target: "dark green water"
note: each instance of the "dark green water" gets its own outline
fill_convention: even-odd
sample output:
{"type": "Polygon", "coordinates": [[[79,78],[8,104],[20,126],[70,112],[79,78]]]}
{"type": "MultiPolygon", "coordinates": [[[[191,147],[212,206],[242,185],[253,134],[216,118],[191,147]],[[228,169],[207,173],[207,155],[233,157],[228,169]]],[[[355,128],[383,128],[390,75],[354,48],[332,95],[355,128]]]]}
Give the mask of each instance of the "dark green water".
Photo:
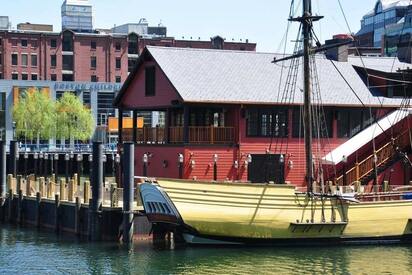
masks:
{"type": "Polygon", "coordinates": [[[5,226],[0,226],[0,274],[101,274],[275,274],[412,274],[412,247],[406,246],[373,246],[351,247],[280,248],[272,249],[255,248],[251,249],[239,248],[189,248],[173,250],[162,250],[154,249],[150,244],[140,244],[129,250],[116,244],[89,244],[65,237],[58,238],[52,233],[41,232],[31,229],[23,229],[5,226]]]}

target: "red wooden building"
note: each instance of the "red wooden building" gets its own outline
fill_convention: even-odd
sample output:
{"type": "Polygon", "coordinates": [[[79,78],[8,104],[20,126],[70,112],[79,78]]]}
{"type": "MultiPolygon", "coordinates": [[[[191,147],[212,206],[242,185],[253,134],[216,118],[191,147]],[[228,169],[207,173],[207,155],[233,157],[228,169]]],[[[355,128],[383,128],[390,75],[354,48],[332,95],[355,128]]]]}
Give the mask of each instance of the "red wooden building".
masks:
{"type": "MultiPolygon", "coordinates": [[[[297,185],[304,184],[304,144],[301,138],[303,121],[301,117],[302,99],[301,84],[301,69],[292,63],[275,64],[271,62],[276,55],[264,53],[181,48],[147,47],[139,58],[137,67],[130,75],[115,100],[115,105],[119,110],[119,141],[136,141],[136,174],[159,177],[207,180],[250,181],[254,182],[269,181],[280,183],[287,181],[297,185]],[[122,114],[131,111],[133,115],[133,129],[122,129],[122,114]],[[155,124],[146,117],[144,125],[138,125],[139,118],[146,112],[155,112],[158,117],[155,124]]],[[[337,179],[343,170],[353,172],[350,168],[368,158],[373,153],[372,136],[367,134],[380,125],[373,122],[386,119],[393,119],[384,131],[375,136],[376,148],[383,146],[392,138],[398,138],[410,114],[388,118],[400,105],[401,99],[385,97],[387,90],[367,88],[365,76],[360,71],[359,60],[353,57],[345,62],[331,61],[320,55],[315,57],[317,77],[313,85],[321,89],[314,89],[313,97],[319,125],[313,146],[316,159],[320,161],[337,147],[358,136],[359,142],[356,151],[346,149],[347,155],[327,166],[327,177],[337,179]]],[[[378,58],[364,60],[363,64],[373,64],[374,70],[386,75],[385,67],[378,58]]],[[[399,166],[398,160],[391,163],[392,170],[399,166]]],[[[356,171],[366,177],[357,167],[356,171]]],[[[398,61],[395,66],[404,66],[398,61]]],[[[370,69],[364,68],[363,73],[370,69]]]]}

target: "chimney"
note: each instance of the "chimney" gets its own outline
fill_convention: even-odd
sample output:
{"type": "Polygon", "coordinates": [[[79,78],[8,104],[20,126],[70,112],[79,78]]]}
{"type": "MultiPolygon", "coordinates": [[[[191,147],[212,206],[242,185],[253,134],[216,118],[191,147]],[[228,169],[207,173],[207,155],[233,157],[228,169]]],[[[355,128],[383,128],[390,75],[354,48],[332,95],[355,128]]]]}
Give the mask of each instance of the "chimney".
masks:
{"type": "MultiPolygon", "coordinates": [[[[348,60],[349,44],[345,44],[347,45],[343,45],[331,48],[327,50],[326,51],[326,56],[328,59],[340,62],[347,62],[348,60]]],[[[336,35],[332,38],[334,39],[326,40],[325,42],[325,46],[326,46],[343,43],[347,41],[349,41],[353,40],[351,36],[349,35],[336,35]]]]}

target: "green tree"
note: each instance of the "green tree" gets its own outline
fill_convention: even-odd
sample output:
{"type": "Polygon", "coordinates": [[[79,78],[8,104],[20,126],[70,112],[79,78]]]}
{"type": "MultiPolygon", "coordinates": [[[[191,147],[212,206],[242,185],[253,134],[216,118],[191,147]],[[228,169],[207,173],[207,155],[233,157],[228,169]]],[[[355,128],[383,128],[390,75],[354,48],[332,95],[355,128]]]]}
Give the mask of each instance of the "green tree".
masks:
{"type": "Polygon", "coordinates": [[[54,103],[49,96],[37,90],[31,92],[26,91],[20,95],[18,101],[12,110],[14,122],[16,123],[16,135],[19,137],[31,140],[37,139],[37,146],[39,146],[40,139],[48,139],[52,138],[54,134],[55,116],[55,108],[54,103]]]}
{"type": "Polygon", "coordinates": [[[74,139],[84,141],[89,140],[92,136],[94,128],[94,122],[91,110],[84,106],[83,104],[77,96],[71,93],[64,93],[62,97],[56,102],[56,138],[65,139],[70,139],[72,143],[74,139]]]}

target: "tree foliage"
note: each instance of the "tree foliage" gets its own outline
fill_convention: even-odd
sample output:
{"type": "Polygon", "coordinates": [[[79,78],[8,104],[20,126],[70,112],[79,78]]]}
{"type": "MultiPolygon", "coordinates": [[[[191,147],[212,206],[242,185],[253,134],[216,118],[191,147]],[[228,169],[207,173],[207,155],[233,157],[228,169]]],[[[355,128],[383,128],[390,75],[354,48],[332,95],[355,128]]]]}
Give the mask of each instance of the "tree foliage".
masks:
{"type": "Polygon", "coordinates": [[[20,95],[17,103],[13,108],[13,118],[16,125],[16,135],[20,137],[25,137],[31,140],[36,139],[48,139],[53,137],[55,126],[55,109],[54,102],[45,94],[36,90],[37,91],[30,92],[26,91],[20,95]]]}
{"type": "Polygon", "coordinates": [[[56,137],[66,139],[72,139],[85,141],[91,138],[93,133],[94,127],[94,123],[92,114],[90,109],[86,108],[77,96],[71,93],[64,93],[62,97],[56,102],[56,121],[57,125],[56,130],[56,137]]]}
{"type": "Polygon", "coordinates": [[[85,141],[91,138],[94,130],[94,122],[91,110],[85,107],[77,96],[71,93],[64,93],[62,97],[55,103],[48,95],[36,90],[32,92],[27,91],[21,94],[17,103],[13,108],[13,118],[16,124],[16,133],[18,137],[24,137],[30,140],[37,139],[41,139],[46,140],[52,138],[79,140],[85,141]]]}

